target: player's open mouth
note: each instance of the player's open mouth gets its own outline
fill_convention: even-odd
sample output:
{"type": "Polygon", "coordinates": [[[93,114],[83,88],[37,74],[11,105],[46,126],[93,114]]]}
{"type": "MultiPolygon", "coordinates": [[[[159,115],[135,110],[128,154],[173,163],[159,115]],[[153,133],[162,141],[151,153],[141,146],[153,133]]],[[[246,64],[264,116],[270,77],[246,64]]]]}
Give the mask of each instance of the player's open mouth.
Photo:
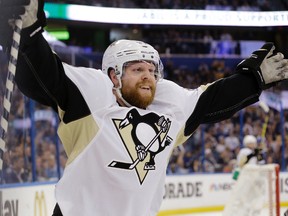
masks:
{"type": "Polygon", "coordinates": [[[151,88],[152,87],[146,86],[141,86],[140,89],[145,90],[149,90],[150,92],[151,88]]]}

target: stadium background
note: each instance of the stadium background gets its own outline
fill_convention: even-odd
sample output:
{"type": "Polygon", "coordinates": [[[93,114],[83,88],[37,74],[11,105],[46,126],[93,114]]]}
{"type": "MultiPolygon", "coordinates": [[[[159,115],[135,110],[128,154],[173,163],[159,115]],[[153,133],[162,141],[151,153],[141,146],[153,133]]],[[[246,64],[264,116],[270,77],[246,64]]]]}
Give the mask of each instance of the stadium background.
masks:
{"type": "MultiPolygon", "coordinates": [[[[258,49],[265,41],[273,41],[278,50],[288,57],[288,41],[287,26],[226,26],[222,24],[216,25],[164,25],[100,23],[68,20],[50,17],[45,35],[53,48],[64,61],[79,66],[86,66],[100,68],[103,51],[115,39],[124,38],[144,40],[154,46],[160,53],[163,60],[165,71],[165,77],[174,81],[187,88],[194,88],[201,84],[208,83],[232,73],[236,65],[252,50],[258,49]]],[[[288,83],[286,82],[264,92],[262,99],[270,108],[268,114],[256,104],[246,108],[235,114],[232,118],[216,124],[201,125],[189,140],[174,151],[169,163],[166,175],[194,175],[206,173],[232,173],[236,156],[242,145],[242,139],[245,134],[254,134],[267,148],[265,156],[267,163],[279,163],[282,172],[287,172],[288,152],[287,132],[288,128],[287,119],[288,83]],[[263,125],[267,117],[269,119],[264,139],[262,135],[263,125]]],[[[15,184],[24,184],[50,182],[56,182],[61,176],[67,159],[60,141],[57,136],[56,131],[58,120],[52,110],[29,99],[19,92],[16,86],[14,91],[7,138],[7,150],[4,154],[4,162],[1,183],[2,188],[15,184]]],[[[68,0],[66,1],[50,1],[51,5],[74,4],[84,6],[128,8],[205,10],[234,11],[286,11],[288,7],[288,1],[284,0],[232,1],[226,0],[201,0],[197,1],[180,0],[176,1],[162,0],[139,1],[115,0],[104,1],[94,0],[68,0]]],[[[0,71],[1,87],[0,95],[1,115],[3,111],[3,100],[7,70],[7,57],[0,51],[0,71]]]]}

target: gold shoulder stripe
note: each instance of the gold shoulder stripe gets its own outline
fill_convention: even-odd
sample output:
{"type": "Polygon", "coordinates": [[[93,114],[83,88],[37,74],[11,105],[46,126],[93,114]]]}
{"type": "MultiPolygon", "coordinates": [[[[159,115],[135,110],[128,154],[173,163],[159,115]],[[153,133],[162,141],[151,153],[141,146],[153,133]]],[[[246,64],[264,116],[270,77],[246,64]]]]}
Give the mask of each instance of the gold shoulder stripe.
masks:
{"type": "Polygon", "coordinates": [[[94,119],[92,115],[88,116],[80,119],[66,124],[62,122],[59,124],[58,133],[65,150],[68,157],[67,165],[71,163],[83,150],[91,141],[96,135],[99,130],[99,128],[94,119]]]}
{"type": "Polygon", "coordinates": [[[186,136],[184,135],[184,131],[185,127],[182,127],[177,136],[176,139],[175,143],[174,148],[184,143],[190,136],[186,136]]]}

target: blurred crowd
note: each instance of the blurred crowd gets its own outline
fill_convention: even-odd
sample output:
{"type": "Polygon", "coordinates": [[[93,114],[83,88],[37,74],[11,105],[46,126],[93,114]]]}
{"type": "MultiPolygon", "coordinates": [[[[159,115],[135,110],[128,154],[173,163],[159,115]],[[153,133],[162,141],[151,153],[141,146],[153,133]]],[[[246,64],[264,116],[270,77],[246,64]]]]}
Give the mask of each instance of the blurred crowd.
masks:
{"type": "MultiPolygon", "coordinates": [[[[243,146],[240,134],[240,111],[239,113],[232,118],[215,124],[207,125],[203,125],[197,129],[193,136],[186,141],[182,146],[174,150],[167,171],[168,174],[185,174],[199,172],[206,172],[213,173],[218,172],[231,173],[235,167],[237,155],[243,146]]],[[[282,145],[281,128],[279,127],[280,119],[280,113],[272,109],[269,113],[269,121],[267,130],[264,138],[261,136],[265,117],[266,114],[258,106],[251,106],[241,111],[244,112],[244,120],[243,135],[247,135],[252,134],[256,136],[258,140],[258,147],[262,149],[266,163],[277,163],[281,165],[283,161],[287,164],[288,154],[287,148],[288,144],[286,140],[284,158],[282,154],[282,145]]]]}
{"type": "MultiPolygon", "coordinates": [[[[237,154],[242,146],[242,142],[241,138],[246,134],[253,134],[258,138],[259,144],[265,153],[265,159],[267,163],[277,163],[282,164],[283,160],[288,160],[288,142],[286,141],[284,155],[281,146],[282,145],[280,119],[280,113],[272,108],[267,115],[258,105],[253,105],[237,113],[230,119],[215,124],[201,125],[193,135],[184,143],[173,151],[167,171],[168,174],[184,174],[202,172],[232,172],[237,154]],[[269,120],[266,132],[265,138],[262,137],[262,132],[264,120],[268,114],[269,120]],[[243,126],[241,127],[240,115],[243,119],[243,126]]],[[[36,181],[54,181],[58,179],[65,168],[65,164],[67,159],[63,147],[57,137],[56,130],[57,118],[54,112],[45,106],[34,103],[20,93],[16,86],[13,97],[7,141],[7,150],[4,155],[3,176],[3,183],[16,183],[36,181]],[[31,108],[35,110],[31,114],[31,108]]],[[[225,59],[216,59],[210,64],[203,63],[199,60],[197,71],[190,71],[189,68],[183,68],[175,67],[172,62],[167,61],[164,66],[166,78],[174,81],[184,87],[195,88],[201,84],[208,83],[225,76],[229,76],[233,70],[225,65],[225,59]]],[[[7,73],[7,63],[3,54],[0,51],[1,68],[0,66],[1,83],[4,80],[7,73]]],[[[1,85],[1,105],[4,93],[5,84],[1,85]]],[[[279,87],[273,91],[280,91],[279,87]]],[[[285,113],[286,119],[288,118],[288,113],[285,113]]]]}
{"type": "MultiPolygon", "coordinates": [[[[234,36],[230,33],[224,30],[211,30],[207,29],[203,30],[183,29],[184,30],[176,29],[169,29],[166,31],[153,30],[149,29],[151,30],[143,32],[143,40],[152,45],[161,53],[171,54],[169,53],[178,54],[207,54],[220,56],[233,55],[240,55],[241,53],[239,41],[234,39],[234,36]]],[[[247,41],[250,35],[246,35],[247,41]]]]}

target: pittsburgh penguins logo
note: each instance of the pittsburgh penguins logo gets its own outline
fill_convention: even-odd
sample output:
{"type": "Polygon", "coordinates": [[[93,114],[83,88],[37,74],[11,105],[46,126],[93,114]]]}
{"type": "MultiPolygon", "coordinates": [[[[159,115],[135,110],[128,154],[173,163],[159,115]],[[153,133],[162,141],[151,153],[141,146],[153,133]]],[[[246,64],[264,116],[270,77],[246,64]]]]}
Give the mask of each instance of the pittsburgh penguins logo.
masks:
{"type": "Polygon", "coordinates": [[[170,130],[171,121],[163,116],[160,116],[154,113],[149,113],[145,115],[141,116],[135,108],[129,111],[124,119],[113,119],[114,124],[130,156],[131,160],[126,162],[115,160],[110,163],[109,166],[110,167],[129,170],[136,170],[138,174],[141,183],[142,183],[149,170],[156,170],[155,157],[167,147],[172,142],[172,138],[168,136],[169,128],[170,130]]]}

